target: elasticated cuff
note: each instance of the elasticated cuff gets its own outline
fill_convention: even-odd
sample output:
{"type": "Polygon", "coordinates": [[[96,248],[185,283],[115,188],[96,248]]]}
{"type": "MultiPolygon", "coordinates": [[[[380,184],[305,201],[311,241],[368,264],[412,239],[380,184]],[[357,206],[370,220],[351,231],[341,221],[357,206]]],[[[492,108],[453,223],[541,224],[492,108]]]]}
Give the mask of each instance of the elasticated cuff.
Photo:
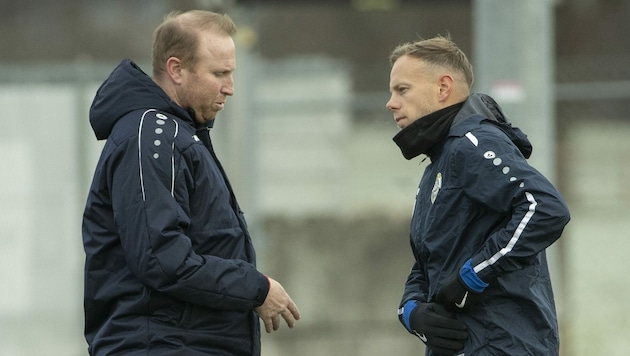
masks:
{"type": "Polygon", "coordinates": [[[479,293],[483,292],[489,284],[480,279],[473,269],[470,258],[465,263],[460,270],[460,276],[462,280],[470,290],[479,293]]]}
{"type": "Polygon", "coordinates": [[[398,313],[400,314],[400,318],[403,324],[409,332],[413,332],[412,331],[410,324],[410,316],[417,306],[417,301],[413,300],[408,300],[404,305],[401,309],[403,309],[398,313]]]}

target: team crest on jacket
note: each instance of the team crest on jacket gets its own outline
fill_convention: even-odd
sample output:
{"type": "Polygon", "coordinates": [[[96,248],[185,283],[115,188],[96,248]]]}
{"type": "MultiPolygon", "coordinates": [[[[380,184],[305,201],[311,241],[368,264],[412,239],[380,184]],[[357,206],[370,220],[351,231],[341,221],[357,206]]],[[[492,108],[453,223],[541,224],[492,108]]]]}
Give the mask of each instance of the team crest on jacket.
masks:
{"type": "Polygon", "coordinates": [[[436,176],[436,179],[434,185],[432,189],[431,196],[431,203],[434,204],[440,189],[441,189],[442,185],[442,177],[441,173],[438,172],[436,176]]]}

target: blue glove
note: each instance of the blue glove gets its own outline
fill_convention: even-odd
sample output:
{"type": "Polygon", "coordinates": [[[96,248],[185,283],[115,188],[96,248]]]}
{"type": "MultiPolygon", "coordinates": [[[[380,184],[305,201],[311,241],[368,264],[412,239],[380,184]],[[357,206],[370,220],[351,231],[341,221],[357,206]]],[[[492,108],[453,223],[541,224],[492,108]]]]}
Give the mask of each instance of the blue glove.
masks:
{"type": "Polygon", "coordinates": [[[481,294],[489,284],[480,279],[474,271],[471,265],[470,258],[462,267],[459,272],[452,275],[445,283],[437,295],[436,301],[445,307],[448,311],[455,312],[467,310],[469,306],[476,304],[480,299],[481,294]]]}

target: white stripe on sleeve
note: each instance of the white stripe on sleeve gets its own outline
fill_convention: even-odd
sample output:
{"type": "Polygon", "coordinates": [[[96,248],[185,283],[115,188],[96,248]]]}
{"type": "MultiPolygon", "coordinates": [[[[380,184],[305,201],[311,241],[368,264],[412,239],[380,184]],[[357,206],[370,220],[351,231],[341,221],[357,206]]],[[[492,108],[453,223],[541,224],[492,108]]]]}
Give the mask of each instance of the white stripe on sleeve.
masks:
{"type": "Polygon", "coordinates": [[[490,258],[474,266],[473,270],[477,273],[481,271],[487,267],[492,265],[512,250],[514,246],[518,241],[522,233],[527,226],[531,219],[534,215],[536,210],[537,203],[533,195],[529,192],[525,192],[526,197],[530,204],[527,212],[519,224],[511,238],[506,246],[501,249],[490,258]]]}

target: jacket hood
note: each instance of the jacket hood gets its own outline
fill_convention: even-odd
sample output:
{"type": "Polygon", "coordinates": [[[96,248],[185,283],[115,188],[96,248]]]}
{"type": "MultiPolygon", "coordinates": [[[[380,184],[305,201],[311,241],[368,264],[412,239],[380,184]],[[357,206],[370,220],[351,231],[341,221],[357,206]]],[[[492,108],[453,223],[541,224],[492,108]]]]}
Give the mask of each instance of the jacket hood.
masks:
{"type": "Polygon", "coordinates": [[[135,110],[151,108],[174,114],[181,118],[185,118],[193,122],[192,118],[187,111],[180,107],[173,101],[168,96],[160,87],[131,60],[125,59],[117,66],[99,88],[91,105],[89,115],[89,121],[98,140],[106,139],[110,134],[116,122],[126,114],[135,110]]]}
{"type": "Polygon", "coordinates": [[[525,158],[530,158],[532,151],[532,146],[526,134],[518,128],[513,126],[494,99],[488,95],[479,93],[473,93],[468,97],[463,106],[455,118],[453,124],[453,128],[468,118],[478,115],[484,116],[481,122],[491,124],[495,126],[505,133],[521,152],[525,158]]]}

